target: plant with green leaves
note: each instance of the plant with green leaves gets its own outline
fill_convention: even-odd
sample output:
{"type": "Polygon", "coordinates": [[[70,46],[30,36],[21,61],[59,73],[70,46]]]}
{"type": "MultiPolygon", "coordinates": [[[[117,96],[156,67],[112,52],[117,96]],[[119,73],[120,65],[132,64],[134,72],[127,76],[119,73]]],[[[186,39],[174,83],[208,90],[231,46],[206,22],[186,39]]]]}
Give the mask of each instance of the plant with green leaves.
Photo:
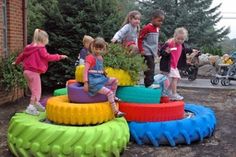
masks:
{"type": "Polygon", "coordinates": [[[144,61],[143,57],[139,54],[135,53],[131,53],[128,49],[124,47],[120,44],[109,44],[108,49],[109,52],[108,53],[104,55],[104,65],[105,67],[109,67],[117,69],[121,69],[128,72],[131,77],[132,81],[136,82],[139,81],[139,73],[142,71],[146,70],[147,67],[146,66],[144,63],[144,61]]]}
{"type": "Polygon", "coordinates": [[[16,57],[16,53],[14,53],[12,54],[6,58],[1,59],[0,62],[0,84],[1,88],[2,88],[6,91],[14,90],[20,87],[21,88],[25,88],[26,86],[26,82],[23,75],[22,68],[23,67],[12,65],[12,62],[14,62],[16,57]]]}

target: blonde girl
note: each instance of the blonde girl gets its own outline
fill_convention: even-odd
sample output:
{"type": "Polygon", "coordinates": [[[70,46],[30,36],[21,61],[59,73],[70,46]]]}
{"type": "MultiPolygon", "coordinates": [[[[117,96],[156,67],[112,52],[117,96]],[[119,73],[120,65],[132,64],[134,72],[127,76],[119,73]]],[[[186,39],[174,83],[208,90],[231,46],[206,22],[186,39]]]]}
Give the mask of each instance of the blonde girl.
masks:
{"type": "Polygon", "coordinates": [[[163,72],[167,72],[170,80],[169,93],[170,99],[173,100],[182,100],[185,98],[184,97],[178,94],[177,91],[177,86],[178,82],[181,77],[180,76],[179,69],[186,67],[186,53],[190,53],[198,51],[196,50],[189,49],[185,47],[184,43],[188,38],[188,32],[184,27],[180,27],[180,28],[175,29],[174,36],[173,38],[168,40],[164,46],[162,48],[160,54],[161,52],[160,70],[163,72]]]}
{"type": "Polygon", "coordinates": [[[67,58],[67,56],[66,55],[62,55],[56,54],[52,55],[47,52],[45,45],[47,45],[49,41],[47,32],[43,30],[39,29],[35,29],[33,37],[33,42],[25,47],[22,53],[18,56],[16,60],[13,64],[18,64],[22,62],[23,64],[24,76],[27,82],[27,84],[31,92],[30,104],[28,106],[26,110],[26,113],[33,115],[39,115],[39,111],[44,111],[45,109],[39,102],[39,101],[41,97],[41,81],[40,76],[41,74],[46,72],[48,68],[48,62],[57,61],[67,58]]]}
{"type": "Polygon", "coordinates": [[[115,116],[116,117],[120,117],[124,115],[124,113],[120,112],[117,107],[115,101],[119,99],[115,97],[115,95],[118,81],[114,78],[109,78],[105,76],[103,65],[103,59],[101,55],[103,53],[107,53],[107,44],[104,40],[103,38],[97,37],[90,45],[89,52],[91,53],[86,57],[85,62],[84,79],[83,77],[84,83],[84,91],[88,91],[89,95],[93,96],[99,93],[107,96],[109,102],[110,102],[112,110],[115,116]],[[108,85],[111,86],[111,89],[107,88],[108,85]]]}

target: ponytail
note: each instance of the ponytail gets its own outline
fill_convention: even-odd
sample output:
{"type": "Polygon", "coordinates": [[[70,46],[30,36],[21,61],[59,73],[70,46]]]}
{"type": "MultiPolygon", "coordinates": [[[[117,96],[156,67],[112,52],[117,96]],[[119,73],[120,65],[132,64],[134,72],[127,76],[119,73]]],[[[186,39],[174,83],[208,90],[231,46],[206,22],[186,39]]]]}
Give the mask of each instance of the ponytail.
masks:
{"type": "Polygon", "coordinates": [[[36,44],[46,44],[44,45],[48,44],[48,36],[47,32],[46,32],[43,30],[39,29],[35,29],[33,37],[33,43],[36,44]]]}

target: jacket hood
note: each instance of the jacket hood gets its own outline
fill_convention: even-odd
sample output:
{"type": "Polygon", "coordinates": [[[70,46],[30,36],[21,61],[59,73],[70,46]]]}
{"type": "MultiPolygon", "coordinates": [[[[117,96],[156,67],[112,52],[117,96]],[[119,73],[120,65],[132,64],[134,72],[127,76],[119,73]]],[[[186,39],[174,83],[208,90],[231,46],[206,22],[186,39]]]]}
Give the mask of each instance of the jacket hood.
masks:
{"type": "Polygon", "coordinates": [[[36,52],[41,48],[45,48],[45,46],[41,45],[37,45],[29,44],[31,45],[27,45],[25,48],[23,53],[25,54],[23,55],[29,56],[27,55],[31,55],[31,54],[36,52]]]}

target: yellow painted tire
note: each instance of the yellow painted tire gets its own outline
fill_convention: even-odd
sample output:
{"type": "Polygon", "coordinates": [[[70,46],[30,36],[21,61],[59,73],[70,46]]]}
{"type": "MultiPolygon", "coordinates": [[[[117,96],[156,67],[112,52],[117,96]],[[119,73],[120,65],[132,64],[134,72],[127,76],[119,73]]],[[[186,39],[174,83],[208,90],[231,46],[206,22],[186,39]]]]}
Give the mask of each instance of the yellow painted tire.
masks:
{"type": "Polygon", "coordinates": [[[108,67],[106,68],[105,69],[105,70],[107,74],[108,77],[113,77],[117,79],[118,79],[118,85],[121,86],[131,86],[136,84],[138,83],[133,82],[128,72],[121,69],[115,69],[108,67]]]}
{"type": "Polygon", "coordinates": [[[114,114],[113,113],[110,105],[109,102],[91,103],[80,103],[82,104],[76,103],[70,103],[67,95],[62,95],[64,96],[58,96],[49,98],[47,102],[46,109],[46,114],[48,119],[54,122],[59,124],[80,125],[90,125],[99,124],[110,120],[114,118],[114,114]]]}
{"type": "MultiPolygon", "coordinates": [[[[113,77],[117,79],[118,79],[118,85],[121,86],[129,86],[137,84],[136,82],[132,81],[130,76],[128,72],[121,69],[115,69],[108,67],[106,68],[105,69],[105,70],[107,74],[108,77],[113,77]]],[[[83,77],[84,65],[79,65],[81,66],[77,66],[76,69],[75,74],[75,78],[77,82],[83,82],[83,77]]]]}
{"type": "Polygon", "coordinates": [[[76,66],[75,76],[75,80],[78,82],[84,83],[83,82],[83,77],[84,67],[86,66],[82,65],[78,65],[80,66],[76,66]]]}

